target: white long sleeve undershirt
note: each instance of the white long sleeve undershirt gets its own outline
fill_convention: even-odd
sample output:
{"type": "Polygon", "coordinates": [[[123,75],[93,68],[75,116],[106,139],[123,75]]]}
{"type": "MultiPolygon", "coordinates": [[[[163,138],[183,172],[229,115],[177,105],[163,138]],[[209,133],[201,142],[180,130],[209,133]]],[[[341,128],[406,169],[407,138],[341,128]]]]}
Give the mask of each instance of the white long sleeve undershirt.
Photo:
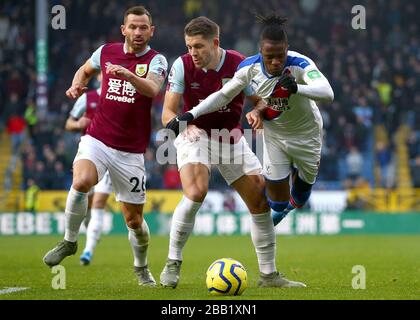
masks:
{"type": "Polygon", "coordinates": [[[195,119],[202,115],[214,112],[218,110],[232,101],[248,84],[234,77],[228,82],[218,91],[213,93],[191,110],[188,112],[192,113],[195,119]]]}
{"type": "Polygon", "coordinates": [[[334,94],[332,89],[330,85],[327,81],[317,81],[315,82],[314,82],[309,85],[298,84],[298,89],[296,94],[299,94],[308,98],[316,101],[329,102],[329,103],[333,101],[334,99],[334,94]]]}
{"type": "MultiPolygon", "coordinates": [[[[234,78],[226,84],[221,90],[213,93],[195,107],[189,112],[193,115],[195,119],[203,115],[217,111],[222,107],[232,101],[235,96],[240,93],[247,84],[245,84],[238,79],[234,78]]],[[[296,94],[299,94],[315,101],[332,102],[334,98],[334,93],[328,81],[317,81],[308,85],[298,84],[298,90],[296,94]]]]}

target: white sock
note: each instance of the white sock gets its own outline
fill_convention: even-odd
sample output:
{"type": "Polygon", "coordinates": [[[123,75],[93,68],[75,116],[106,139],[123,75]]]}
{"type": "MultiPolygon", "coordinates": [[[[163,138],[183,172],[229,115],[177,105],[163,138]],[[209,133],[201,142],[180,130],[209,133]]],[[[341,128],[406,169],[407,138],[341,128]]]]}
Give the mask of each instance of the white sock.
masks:
{"type": "Polygon", "coordinates": [[[91,218],[87,229],[86,238],[86,245],[84,251],[89,251],[92,255],[95,248],[98,241],[99,241],[102,229],[104,209],[98,209],[94,208],[92,209],[91,210],[91,218]]]}
{"type": "Polygon", "coordinates": [[[71,187],[67,197],[65,213],[65,218],[66,222],[64,239],[67,241],[73,242],[77,241],[81,224],[86,215],[87,211],[88,203],[88,195],[89,194],[77,191],[71,187]]]}
{"type": "Polygon", "coordinates": [[[90,222],[91,216],[91,209],[89,208],[88,207],[86,215],[84,219],[83,223],[86,229],[86,231],[88,227],[90,222]]]}
{"type": "Polygon", "coordinates": [[[272,273],[276,271],[275,259],[276,247],[276,241],[273,222],[271,216],[270,212],[260,214],[251,214],[251,237],[256,251],[260,272],[267,274],[272,273]]]}
{"type": "Polygon", "coordinates": [[[168,257],[169,259],[182,261],[182,251],[193,229],[195,220],[195,216],[200,207],[202,203],[196,202],[193,201],[184,196],[176,208],[173,215],[172,220],[170,235],[169,252],[168,257]]]}
{"type": "Polygon", "coordinates": [[[132,229],[127,226],[128,230],[128,238],[131,245],[134,257],[134,267],[142,267],[147,265],[147,253],[150,235],[148,226],[144,218],[142,225],[137,229],[132,229]]]}

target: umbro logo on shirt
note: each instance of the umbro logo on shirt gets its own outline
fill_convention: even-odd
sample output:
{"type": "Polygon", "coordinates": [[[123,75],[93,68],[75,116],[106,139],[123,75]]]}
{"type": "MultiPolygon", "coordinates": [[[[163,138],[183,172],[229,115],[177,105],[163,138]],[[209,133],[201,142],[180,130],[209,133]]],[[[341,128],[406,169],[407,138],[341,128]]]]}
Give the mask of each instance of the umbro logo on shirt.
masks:
{"type": "Polygon", "coordinates": [[[195,82],[191,83],[191,88],[194,89],[198,89],[200,86],[200,84],[195,82]]]}

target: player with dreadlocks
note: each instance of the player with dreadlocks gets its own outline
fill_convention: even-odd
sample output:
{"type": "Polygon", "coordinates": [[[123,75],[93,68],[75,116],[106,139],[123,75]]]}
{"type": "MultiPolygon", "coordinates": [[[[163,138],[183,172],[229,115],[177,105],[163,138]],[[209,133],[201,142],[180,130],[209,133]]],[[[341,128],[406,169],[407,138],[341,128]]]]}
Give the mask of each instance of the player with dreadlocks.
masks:
{"type": "Polygon", "coordinates": [[[289,50],[288,38],[284,26],[286,19],[274,14],[266,17],[257,15],[258,20],[263,26],[260,38],[260,53],[244,60],[239,66],[234,78],[230,81],[219,91],[209,96],[197,106],[168,124],[168,128],[176,129],[179,121],[190,121],[200,116],[214,111],[225,105],[249,84],[257,94],[265,100],[267,107],[263,110],[254,110],[247,114],[248,123],[255,129],[264,126],[264,153],[263,162],[266,185],[266,195],[270,206],[273,210],[272,214],[274,225],[278,224],[291,210],[302,207],[310,197],[312,187],[315,182],[320,162],[322,141],[321,137],[322,127],[322,119],[315,101],[330,103],[334,100],[334,93],[328,81],[311,59],[297,52],[289,50]],[[292,186],[290,191],[289,178],[292,170],[292,186]]]}

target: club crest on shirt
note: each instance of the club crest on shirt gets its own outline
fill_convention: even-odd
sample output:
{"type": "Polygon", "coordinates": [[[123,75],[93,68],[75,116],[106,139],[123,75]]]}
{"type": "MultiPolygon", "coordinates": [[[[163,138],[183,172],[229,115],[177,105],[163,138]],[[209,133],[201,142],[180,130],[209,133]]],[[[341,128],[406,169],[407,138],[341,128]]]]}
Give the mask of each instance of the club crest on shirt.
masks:
{"type": "Polygon", "coordinates": [[[144,76],[147,72],[148,65],[146,64],[137,64],[136,67],[135,71],[136,75],[140,76],[140,77],[144,76]]]}

